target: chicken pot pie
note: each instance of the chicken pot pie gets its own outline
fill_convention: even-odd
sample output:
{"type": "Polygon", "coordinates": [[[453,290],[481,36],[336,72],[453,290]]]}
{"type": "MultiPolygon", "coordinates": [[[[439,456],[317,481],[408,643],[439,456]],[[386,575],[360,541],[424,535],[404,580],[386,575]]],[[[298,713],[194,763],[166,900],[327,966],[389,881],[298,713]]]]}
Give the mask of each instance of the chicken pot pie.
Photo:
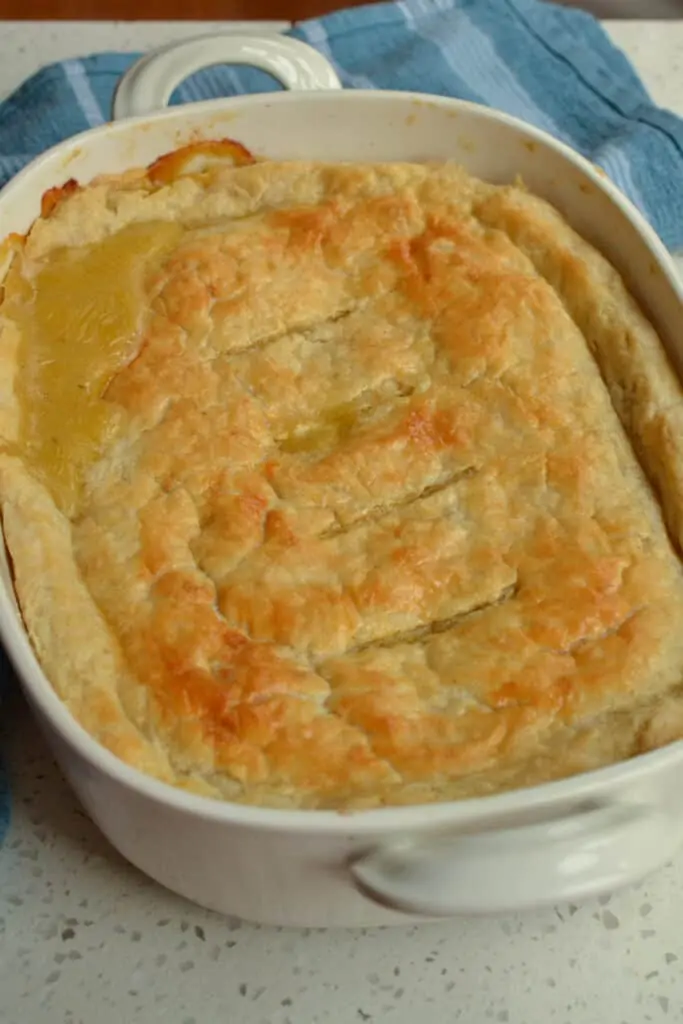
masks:
{"type": "Polygon", "coordinates": [[[359,808],[463,798],[536,783],[617,761],[683,736],[683,396],[658,338],[613,268],[548,205],[519,187],[494,187],[452,165],[260,163],[234,143],[203,143],[164,157],[148,169],[50,191],[28,236],[7,240],[12,253],[0,314],[0,499],[20,608],[38,657],[59,696],[89,733],[130,765],[187,790],[233,801],[287,808],[359,808]]]}

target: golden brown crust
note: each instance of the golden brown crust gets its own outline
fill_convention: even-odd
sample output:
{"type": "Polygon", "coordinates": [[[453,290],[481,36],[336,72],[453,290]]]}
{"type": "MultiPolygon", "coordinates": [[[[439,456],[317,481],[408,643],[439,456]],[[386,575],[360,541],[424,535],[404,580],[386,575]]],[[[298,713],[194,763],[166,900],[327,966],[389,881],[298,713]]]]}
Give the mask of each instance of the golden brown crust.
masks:
{"type": "Polygon", "coordinates": [[[63,185],[54,187],[46,191],[41,198],[41,217],[46,219],[52,214],[59,204],[79,189],[79,183],[74,179],[69,179],[63,185]]]}
{"type": "Polygon", "coordinates": [[[682,392],[654,333],[613,270],[545,204],[519,189],[488,186],[453,166],[276,164],[197,167],[182,154],[155,167],[74,190],[34,225],[10,276],[0,327],[0,358],[8,385],[0,394],[0,425],[7,444],[0,465],[0,497],[22,611],[41,662],[60,695],[88,730],[127,761],[176,784],[233,800],[285,807],[360,807],[455,798],[538,782],[624,758],[683,735],[680,697],[683,641],[671,623],[683,609],[683,577],[655,492],[677,544],[683,542],[682,392]],[[50,362],[60,337],[68,336],[68,361],[50,362]],[[69,471],[50,454],[57,441],[69,471]]]}
{"type": "Polygon", "coordinates": [[[156,185],[172,183],[182,176],[200,169],[206,169],[216,165],[246,166],[254,163],[254,157],[242,144],[230,139],[223,139],[191,143],[176,150],[163,155],[147,168],[146,177],[151,183],[156,185]]]}

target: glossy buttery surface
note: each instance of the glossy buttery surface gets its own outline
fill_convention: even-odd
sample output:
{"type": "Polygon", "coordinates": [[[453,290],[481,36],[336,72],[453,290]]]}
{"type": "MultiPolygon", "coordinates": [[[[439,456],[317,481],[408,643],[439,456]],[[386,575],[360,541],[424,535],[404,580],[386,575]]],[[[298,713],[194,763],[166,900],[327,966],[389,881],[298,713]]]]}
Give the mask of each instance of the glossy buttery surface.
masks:
{"type": "Polygon", "coordinates": [[[228,168],[208,152],[209,168],[192,174],[185,156],[51,198],[26,240],[16,240],[1,309],[0,496],[21,608],[39,657],[56,690],[90,733],[131,764],[182,787],[227,799],[284,807],[365,807],[456,798],[537,782],[618,760],[682,736],[683,577],[677,551],[683,531],[683,400],[659,341],[612,268],[545,204],[518,188],[489,187],[452,165],[339,165],[258,163],[228,168]]]}

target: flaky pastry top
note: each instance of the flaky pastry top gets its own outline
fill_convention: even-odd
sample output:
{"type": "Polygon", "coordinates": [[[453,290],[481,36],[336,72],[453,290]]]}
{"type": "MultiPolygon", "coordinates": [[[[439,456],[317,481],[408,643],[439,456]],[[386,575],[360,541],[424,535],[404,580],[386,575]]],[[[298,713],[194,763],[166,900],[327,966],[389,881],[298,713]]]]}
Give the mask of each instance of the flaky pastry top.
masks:
{"type": "Polygon", "coordinates": [[[492,187],[451,164],[378,165],[253,162],[246,151],[210,143],[137,171],[51,192],[28,236],[7,241],[13,254],[0,313],[0,500],[21,610],[40,662],[60,697],[90,734],[131,765],[196,793],[274,807],[359,808],[466,797],[544,781],[618,760],[682,736],[683,580],[678,553],[683,535],[683,400],[661,343],[613,268],[549,206],[520,187],[492,187]]]}

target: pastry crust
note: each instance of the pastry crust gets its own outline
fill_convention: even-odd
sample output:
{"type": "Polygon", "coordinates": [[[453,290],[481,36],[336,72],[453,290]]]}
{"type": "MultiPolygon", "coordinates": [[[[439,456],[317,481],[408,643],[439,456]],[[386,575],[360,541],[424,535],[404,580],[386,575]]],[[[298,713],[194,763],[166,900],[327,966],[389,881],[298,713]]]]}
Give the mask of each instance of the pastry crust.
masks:
{"type": "Polygon", "coordinates": [[[491,187],[452,165],[330,165],[249,161],[242,148],[227,149],[239,167],[222,162],[223,144],[202,144],[212,163],[198,168],[185,150],[144,170],[53,193],[15,256],[1,312],[0,500],[22,613],[42,666],[61,698],[89,732],[126,762],[179,786],[220,798],[276,807],[358,808],[459,798],[540,782],[616,761],[683,736],[683,631],[670,626],[683,611],[683,395],[663,347],[612,267],[546,204],[519,187],[491,187]]]}

